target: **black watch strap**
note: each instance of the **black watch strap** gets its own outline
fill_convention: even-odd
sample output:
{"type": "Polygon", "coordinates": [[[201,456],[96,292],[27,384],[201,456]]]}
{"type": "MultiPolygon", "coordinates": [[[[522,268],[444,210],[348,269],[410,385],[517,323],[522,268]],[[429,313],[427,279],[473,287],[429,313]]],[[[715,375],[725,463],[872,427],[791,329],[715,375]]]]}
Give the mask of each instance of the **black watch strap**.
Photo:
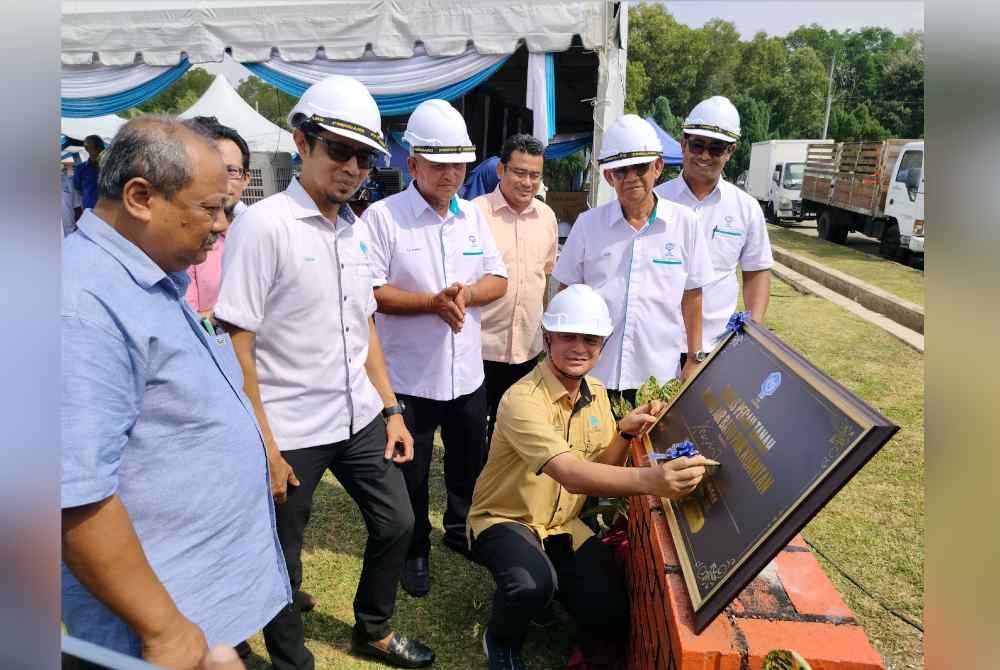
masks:
{"type": "Polygon", "coordinates": [[[391,406],[383,409],[382,412],[383,417],[387,419],[394,415],[400,414],[400,415],[404,413],[404,407],[401,402],[391,406]]]}
{"type": "Polygon", "coordinates": [[[629,442],[635,439],[637,436],[633,434],[620,430],[619,431],[619,435],[624,439],[629,442]]]}

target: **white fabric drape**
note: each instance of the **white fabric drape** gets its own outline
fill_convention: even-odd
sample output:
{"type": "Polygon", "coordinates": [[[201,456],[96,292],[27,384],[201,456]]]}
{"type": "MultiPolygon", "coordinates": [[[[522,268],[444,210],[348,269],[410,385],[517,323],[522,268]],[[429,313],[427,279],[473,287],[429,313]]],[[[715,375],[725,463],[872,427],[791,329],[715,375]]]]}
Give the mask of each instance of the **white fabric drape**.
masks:
{"type": "Polygon", "coordinates": [[[88,118],[61,118],[61,133],[67,137],[82,142],[88,135],[98,135],[107,142],[111,140],[122,125],[126,124],[126,119],[117,115],[112,114],[103,116],[88,118]]]}
{"type": "Polygon", "coordinates": [[[360,60],[348,61],[332,61],[322,57],[306,62],[289,63],[275,57],[263,64],[275,71],[311,85],[332,74],[348,75],[361,81],[374,96],[416,93],[446,87],[471,77],[504,59],[506,55],[483,55],[471,48],[461,55],[444,57],[430,57],[422,47],[418,47],[412,57],[404,59],[378,59],[371,56],[360,60]]]}
{"type": "Polygon", "coordinates": [[[543,145],[547,145],[549,140],[548,115],[548,99],[546,69],[546,55],[542,53],[529,53],[527,68],[526,99],[526,107],[533,111],[533,136],[540,141],[543,145]]]}
{"type": "Polygon", "coordinates": [[[63,65],[61,76],[61,98],[89,98],[109,96],[127,91],[146,84],[170,69],[165,66],[153,66],[140,63],[136,64],[111,67],[100,65],[63,65]]]}

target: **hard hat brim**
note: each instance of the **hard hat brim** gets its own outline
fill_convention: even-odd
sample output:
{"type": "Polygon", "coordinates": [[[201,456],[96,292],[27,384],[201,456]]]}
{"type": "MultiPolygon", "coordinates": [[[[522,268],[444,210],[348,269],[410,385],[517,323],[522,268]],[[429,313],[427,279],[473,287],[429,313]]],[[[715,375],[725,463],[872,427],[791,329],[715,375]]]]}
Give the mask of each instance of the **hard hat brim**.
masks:
{"type": "Polygon", "coordinates": [[[440,163],[470,163],[476,160],[475,154],[466,152],[445,154],[435,154],[415,152],[415,154],[424,158],[431,162],[440,163]]]}
{"type": "Polygon", "coordinates": [[[655,162],[658,158],[662,158],[662,154],[661,156],[643,156],[627,158],[622,159],[599,164],[601,171],[610,170],[621,167],[655,162]]]}
{"type": "Polygon", "coordinates": [[[730,144],[738,142],[738,139],[713,131],[701,129],[683,129],[683,135],[695,135],[723,141],[730,144]]]}
{"type": "Polygon", "coordinates": [[[347,129],[335,127],[326,124],[318,123],[318,125],[329,132],[339,136],[359,142],[376,150],[383,155],[387,157],[391,155],[387,149],[370,138],[356,132],[347,129]]]}
{"type": "Polygon", "coordinates": [[[576,324],[560,324],[557,326],[549,327],[544,318],[541,325],[547,332],[554,333],[566,333],[606,337],[610,336],[613,331],[613,326],[605,329],[576,324]]]}

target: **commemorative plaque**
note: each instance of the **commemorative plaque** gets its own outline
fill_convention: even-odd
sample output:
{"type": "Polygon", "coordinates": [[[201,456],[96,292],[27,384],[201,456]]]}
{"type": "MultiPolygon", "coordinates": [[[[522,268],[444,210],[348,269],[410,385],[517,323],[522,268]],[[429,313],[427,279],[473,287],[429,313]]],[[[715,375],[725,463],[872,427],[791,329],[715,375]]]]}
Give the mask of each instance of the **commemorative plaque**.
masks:
{"type": "Polygon", "coordinates": [[[757,324],[748,321],[729,335],[669,403],[643,441],[647,454],[664,453],[675,444],[689,439],[701,454],[722,464],[684,501],[662,501],[694,610],[696,632],[700,633],[725,608],[899,428],[757,324]]]}

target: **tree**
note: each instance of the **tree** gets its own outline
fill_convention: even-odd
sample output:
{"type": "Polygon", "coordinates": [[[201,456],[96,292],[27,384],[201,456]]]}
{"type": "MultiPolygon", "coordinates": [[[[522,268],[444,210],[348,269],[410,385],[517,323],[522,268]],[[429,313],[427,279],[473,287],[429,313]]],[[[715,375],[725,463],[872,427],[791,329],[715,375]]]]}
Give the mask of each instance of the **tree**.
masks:
{"type": "Polygon", "coordinates": [[[776,134],[771,130],[772,115],[770,106],[765,102],[748,95],[740,93],[731,100],[740,114],[741,122],[741,138],[732,157],[727,164],[725,172],[730,179],[734,179],[742,172],[748,168],[752,143],[777,138],[776,134]]]}
{"type": "Polygon", "coordinates": [[[184,111],[196,102],[205,93],[215,77],[204,69],[192,67],[181,77],[170,86],[145,102],[129,110],[127,114],[130,118],[146,113],[153,113],[175,115],[184,111]]]}
{"type": "Polygon", "coordinates": [[[625,113],[637,114],[641,114],[643,110],[639,108],[647,99],[650,79],[646,73],[643,63],[638,61],[630,60],[627,63],[626,76],[626,95],[624,107],[625,113]]]}
{"type": "Polygon", "coordinates": [[[255,76],[250,76],[241,82],[237,89],[240,96],[260,114],[276,125],[290,131],[287,121],[287,116],[296,103],[297,98],[283,92],[255,76]]]}
{"type": "Polygon", "coordinates": [[[660,127],[668,134],[675,139],[679,138],[682,131],[683,119],[676,117],[672,112],[669,100],[664,96],[660,96],[656,98],[650,114],[660,127]]]}

